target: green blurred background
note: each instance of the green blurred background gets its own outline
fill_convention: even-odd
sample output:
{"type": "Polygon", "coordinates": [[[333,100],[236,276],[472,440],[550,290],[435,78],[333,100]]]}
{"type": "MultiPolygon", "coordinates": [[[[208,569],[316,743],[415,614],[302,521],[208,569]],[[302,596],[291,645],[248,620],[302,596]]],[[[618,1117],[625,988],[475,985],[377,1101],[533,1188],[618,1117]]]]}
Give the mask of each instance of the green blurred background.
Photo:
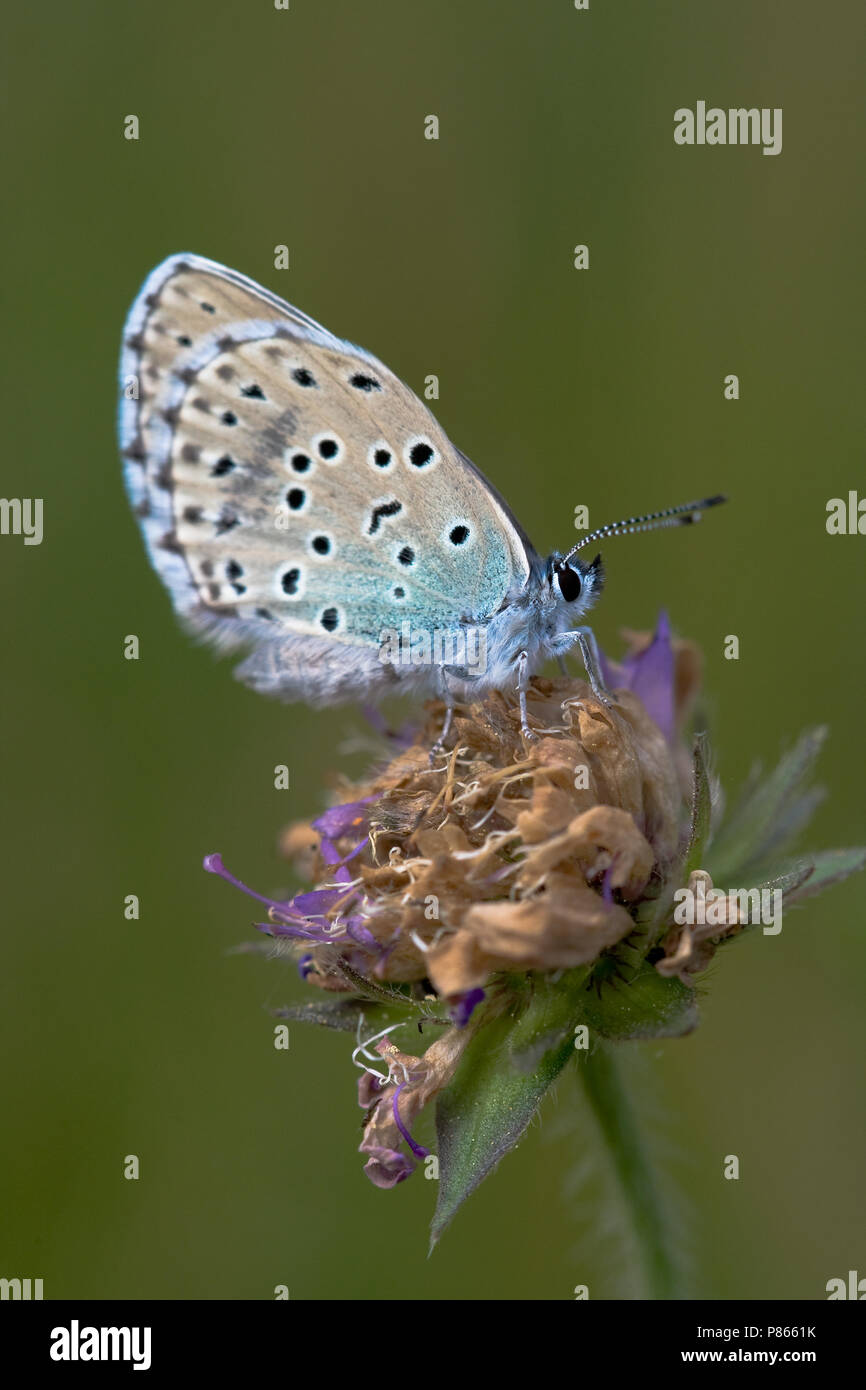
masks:
{"type": "MultiPolygon", "coordinates": [[[[631,1277],[604,1222],[589,1122],[568,1079],[518,1149],[466,1207],[430,1261],[425,1236],[436,1192],[421,1174],[390,1194],[370,1187],[356,1152],[359,1117],[346,1037],[292,1026],[290,1052],[275,1052],[269,1008],[305,993],[291,967],[226,953],[252,934],[249,904],[199,867],[211,850],[262,891],[294,886],[275,848],[282,825],[323,807],[335,771],[359,772],[360,715],[269,704],[180,633],[127,506],[114,439],[116,355],[125,312],[146,272],[169,252],[191,250],[236,266],[383,358],[416,390],[438,373],[441,423],[504,493],[540,549],[570,544],[574,505],[587,503],[593,523],[724,489],[732,502],[694,531],[612,542],[596,633],[615,652],[621,626],[648,627],[665,604],[679,630],[703,644],[717,768],[732,791],[759,757],[770,762],[809,723],[831,727],[820,773],[829,793],[810,834],[815,847],[863,842],[863,538],[826,535],[825,503],[863,484],[864,9],[852,3],[605,3],[407,0],[293,0],[287,13],[265,0],[55,4],[9,10],[4,21],[5,495],[45,498],[44,544],[1,538],[5,656],[3,1038],[0,1276],[43,1277],[46,1297],[270,1298],[280,1282],[298,1299],[570,1298],[578,1282],[600,1299],[628,1295],[631,1277]],[[697,103],[784,108],[784,149],[676,147],[672,112],[697,103]],[[123,920],[126,894],[141,895],[141,921],[123,920]],[[125,634],[139,634],[142,660],[123,660],[125,634]],[[290,765],[291,791],[273,789],[273,766],[290,765]],[[590,245],[590,270],[572,269],[574,244],[590,245]],[[723,400],[723,377],[739,374],[741,400],[723,400]],[[141,1157],[140,1181],[123,1180],[125,1154],[141,1157]],[[277,243],[290,245],[291,270],[273,270],[277,243]],[[740,636],[740,661],[723,659],[723,637],[740,636]],[[128,113],[141,119],[138,143],[122,138],[128,113]],[[422,138],[428,113],[441,121],[439,142],[422,138]]],[[[827,1279],[866,1267],[863,1212],[864,882],[852,880],[790,916],[780,937],[751,936],[725,951],[713,970],[698,1032],[642,1051],[634,1083],[649,1102],[663,1165],[680,1196],[694,1297],[823,1298],[827,1279]],[[721,1177],[728,1153],[741,1158],[739,1182],[721,1177]]]]}

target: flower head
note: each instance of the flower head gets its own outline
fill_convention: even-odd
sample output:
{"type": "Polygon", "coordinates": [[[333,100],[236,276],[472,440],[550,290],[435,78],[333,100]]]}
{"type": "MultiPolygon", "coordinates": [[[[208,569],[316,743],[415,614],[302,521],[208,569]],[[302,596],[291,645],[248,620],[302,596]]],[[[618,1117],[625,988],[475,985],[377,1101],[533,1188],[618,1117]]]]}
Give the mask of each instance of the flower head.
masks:
{"type": "Polygon", "coordinates": [[[456,1125],[484,1171],[516,1138],[514,1115],[530,1118],[544,1091],[571,1053],[573,1029],[581,1020],[602,1039],[685,1033],[697,1022],[693,984],[719,946],[752,925],[748,892],[778,892],[778,907],[860,867],[859,850],[770,865],[814,801],[801,786],[821,739],[806,739],[721,829],[704,741],[687,742],[687,726],[700,678],[700,656],[690,643],[673,641],[664,613],[653,635],[633,635],[622,663],[603,663],[617,703],[604,705],[582,680],[533,680],[527,706],[536,741],[524,741],[516,696],[496,692],[456,710],[448,746],[431,764],[429,754],[441,725],[441,706],[434,706],[410,743],[400,739],[392,757],[345,800],[285,837],[285,848],[303,864],[317,886],[286,901],[267,899],[236,880],[214,854],[204,864],[267,906],[259,931],[295,944],[306,982],[335,996],[329,1008],[300,1007],[282,1012],[356,1029],[365,1172],[378,1187],[393,1187],[407,1178],[428,1151],[414,1136],[414,1123],[433,1098],[441,1098],[440,1148],[453,1164],[456,1125]],[[392,1036],[400,1021],[363,1040],[362,1029],[395,1015],[439,1032],[420,1057],[401,1051],[392,1036]],[[479,1140],[478,1128],[497,1087],[511,1099],[498,1121],[510,1141],[479,1140]],[[473,1075],[487,1077],[485,1094],[460,1106],[448,1101],[473,1075]],[[697,922],[688,913],[709,896],[715,912],[697,922]]]}

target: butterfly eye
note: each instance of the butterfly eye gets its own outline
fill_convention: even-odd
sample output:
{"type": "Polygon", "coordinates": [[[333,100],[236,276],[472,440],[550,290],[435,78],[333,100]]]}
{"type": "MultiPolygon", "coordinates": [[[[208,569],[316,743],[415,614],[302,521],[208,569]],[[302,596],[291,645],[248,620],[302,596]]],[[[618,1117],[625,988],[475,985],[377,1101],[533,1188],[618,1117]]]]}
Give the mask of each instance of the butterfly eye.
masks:
{"type": "Polygon", "coordinates": [[[562,596],[566,602],[573,602],[581,595],[582,583],[579,574],[568,566],[556,567],[556,577],[562,596]]]}

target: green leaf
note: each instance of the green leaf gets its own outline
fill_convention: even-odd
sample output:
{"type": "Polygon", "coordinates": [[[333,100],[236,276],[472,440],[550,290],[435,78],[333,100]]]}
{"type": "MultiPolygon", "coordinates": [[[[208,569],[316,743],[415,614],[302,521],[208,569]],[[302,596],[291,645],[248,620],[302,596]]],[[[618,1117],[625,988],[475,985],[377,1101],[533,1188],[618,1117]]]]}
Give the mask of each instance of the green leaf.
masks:
{"type": "Polygon", "coordinates": [[[581,1019],[602,1038],[620,1041],[683,1036],[697,1027],[698,1015],[695,992],[675,977],[665,978],[645,960],[633,977],[623,981],[614,976],[600,986],[598,993],[594,989],[586,990],[581,1019]]]}
{"type": "MultiPolygon", "coordinates": [[[[637,918],[638,933],[635,939],[635,952],[642,959],[666,932],[670,922],[676,888],[687,883],[691,871],[702,868],[711,829],[712,809],[711,788],[707,753],[708,741],[705,733],[695,735],[693,750],[693,779],[690,827],[687,845],[670,867],[657,897],[645,899],[638,907],[637,918]]],[[[618,954],[628,962],[629,945],[618,947],[618,954]]]]}
{"type": "Polygon", "coordinates": [[[410,1006],[417,1003],[410,996],[399,989],[372,979],[355,971],[343,957],[337,963],[337,968],[349,983],[354,986],[361,996],[378,1000],[387,1003],[410,1006]]]}
{"type": "Polygon", "coordinates": [[[340,1031],[355,1032],[358,1025],[358,1018],[362,1013],[367,1023],[379,1022],[383,1024],[391,1017],[388,1010],[382,1005],[359,999],[351,998],[330,999],[326,999],[284,1006],[271,1010],[272,1017],[310,1023],[340,1031]]]}
{"type": "Polygon", "coordinates": [[[707,739],[705,734],[700,734],[695,737],[693,756],[693,786],[689,842],[681,875],[681,882],[686,883],[692,871],[702,868],[706,845],[710,834],[712,809],[711,792],[707,755],[707,739]]]}
{"type": "Polygon", "coordinates": [[[866,863],[866,849],[861,847],[825,851],[795,859],[784,866],[783,872],[799,880],[785,891],[785,904],[792,903],[814,895],[862,869],[866,863]]]}
{"type": "MultiPolygon", "coordinates": [[[[866,861],[866,848],[825,851],[793,859],[778,867],[773,875],[759,882],[749,881],[742,886],[746,891],[781,890],[783,895],[783,906],[786,910],[791,905],[816,894],[863,868],[866,861]]],[[[736,940],[759,924],[755,921],[744,925],[740,932],[729,940],[736,940]]]]}
{"type": "MultiPolygon", "coordinates": [[[[665,979],[644,961],[626,984],[612,977],[600,985],[585,967],[567,972],[554,981],[532,976],[522,998],[507,994],[490,1001],[491,1016],[482,1018],[453,1079],[440,1096],[437,1107],[439,1194],[431,1232],[432,1249],[461,1205],[521,1137],[547,1091],[575,1051],[575,1028],[583,1023],[599,1038],[621,1040],[681,1036],[697,1026],[696,994],[676,979],[665,979]]],[[[619,968],[611,960],[608,969],[619,968]]]]}
{"type": "Polygon", "coordinates": [[[574,1051],[573,1027],[579,1020],[586,969],[566,973],[554,984],[542,977],[530,977],[530,988],[504,1013],[502,1000],[491,1000],[492,1019],[482,1018],[452,1081],[442,1093],[437,1104],[437,1125],[439,1168],[438,1200],[431,1230],[431,1251],[460,1206],[522,1135],[540,1105],[541,1100],[574,1051]]]}
{"type": "Polygon", "coordinates": [[[738,887],[737,893],[758,894],[757,903],[749,906],[751,920],[742,922],[732,935],[726,935],[724,927],[720,925],[717,943],[720,948],[727,948],[730,942],[739,940],[761,925],[760,909],[764,892],[782,891],[782,908],[787,908],[801,893],[813,870],[811,863],[801,860],[779,869],[770,877],[760,878],[756,875],[745,874],[746,882],[738,887]]]}
{"type": "Polygon", "coordinates": [[[706,863],[700,866],[708,870],[717,888],[741,880],[745,871],[766,859],[771,850],[779,850],[794,837],[810,817],[821,794],[817,789],[803,790],[804,780],[811,770],[826,736],[826,728],[816,728],[803,734],[793,749],[783,757],[772,772],[763,776],[753,774],[749,781],[748,794],[742,798],[710,846],[706,863]]]}

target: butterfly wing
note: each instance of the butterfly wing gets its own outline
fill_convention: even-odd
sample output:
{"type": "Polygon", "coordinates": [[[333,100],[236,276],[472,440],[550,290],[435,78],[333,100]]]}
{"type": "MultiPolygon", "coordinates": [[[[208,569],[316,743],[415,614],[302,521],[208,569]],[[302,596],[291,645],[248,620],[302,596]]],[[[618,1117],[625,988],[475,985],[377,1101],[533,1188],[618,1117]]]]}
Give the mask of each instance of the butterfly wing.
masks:
{"type": "Polygon", "coordinates": [[[534,551],[503,502],[477,470],[454,448],[424,404],[375,357],[335,336],[252,281],[214,262],[186,254],[165,260],[148,278],[129,314],[122,353],[120,433],[128,490],[154,562],[186,624],[224,646],[249,644],[254,653],[239,672],[251,685],[288,694],[336,698],[370,686],[382,672],[378,655],[383,632],[409,622],[414,628],[453,628],[465,619],[482,622],[528,582],[534,551]]]}

